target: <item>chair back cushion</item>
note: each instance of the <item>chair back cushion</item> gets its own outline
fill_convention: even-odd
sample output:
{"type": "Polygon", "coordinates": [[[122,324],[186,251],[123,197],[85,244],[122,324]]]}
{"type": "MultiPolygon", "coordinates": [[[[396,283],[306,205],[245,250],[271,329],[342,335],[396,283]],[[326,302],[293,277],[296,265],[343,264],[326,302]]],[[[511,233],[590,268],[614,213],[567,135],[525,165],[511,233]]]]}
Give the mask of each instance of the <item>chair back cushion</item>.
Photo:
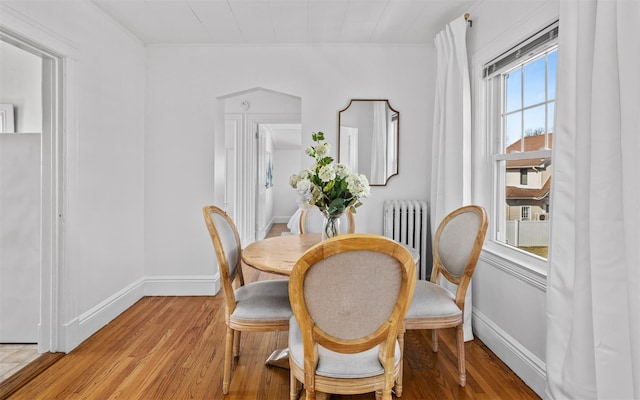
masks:
{"type": "Polygon", "coordinates": [[[458,278],[462,276],[467,265],[474,246],[482,223],[481,216],[474,212],[468,211],[456,215],[443,226],[440,233],[437,248],[438,255],[444,268],[452,275],[458,278]]]}
{"type": "Polygon", "coordinates": [[[411,254],[400,244],[380,235],[366,234],[345,234],[323,241],[309,249],[296,263],[290,277],[289,292],[293,311],[305,338],[305,345],[315,342],[333,351],[351,354],[369,349],[385,341],[391,352],[399,328],[404,318],[414,291],[416,268],[411,254]]]}
{"type": "MultiPolygon", "coordinates": [[[[230,280],[233,281],[240,256],[238,250],[238,244],[236,240],[236,235],[233,227],[225,216],[217,213],[213,213],[212,217],[214,225],[222,247],[222,250],[226,259],[226,266],[228,269],[228,275],[230,280]]],[[[220,259],[218,264],[221,264],[220,259]]]]}
{"type": "Polygon", "coordinates": [[[398,261],[390,255],[372,251],[350,251],[332,255],[314,264],[307,272],[304,282],[304,299],[311,317],[318,328],[335,337],[345,339],[354,339],[364,337],[373,333],[389,318],[396,304],[401,286],[402,274],[402,267],[398,261]]]}

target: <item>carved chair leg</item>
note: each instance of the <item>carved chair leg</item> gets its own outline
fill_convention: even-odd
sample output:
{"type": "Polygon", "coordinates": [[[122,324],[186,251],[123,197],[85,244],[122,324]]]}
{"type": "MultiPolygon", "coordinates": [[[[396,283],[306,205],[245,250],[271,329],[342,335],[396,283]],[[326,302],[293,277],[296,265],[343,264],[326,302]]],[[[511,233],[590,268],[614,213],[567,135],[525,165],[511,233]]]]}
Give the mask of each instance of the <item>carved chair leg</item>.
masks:
{"type": "Polygon", "coordinates": [[[400,358],[398,376],[395,383],[395,394],[398,398],[402,396],[403,390],[403,374],[404,352],[404,340],[405,330],[401,329],[400,333],[398,335],[398,339],[400,351],[400,358]]]}
{"type": "Polygon", "coordinates": [[[433,329],[432,332],[432,346],[433,352],[437,352],[438,350],[438,331],[437,329],[433,329]]]}
{"type": "Polygon", "coordinates": [[[458,356],[459,382],[460,386],[464,387],[466,383],[465,359],[464,340],[463,323],[456,327],[457,344],[458,356]]]}
{"type": "Polygon", "coordinates": [[[294,368],[290,367],[290,400],[297,400],[298,398],[299,393],[298,386],[298,382],[295,376],[294,377],[293,369],[294,368]]]}
{"type": "MultiPolygon", "coordinates": [[[[392,391],[390,390],[384,390],[379,394],[381,394],[380,399],[383,400],[392,400],[392,391]]],[[[378,395],[378,392],[376,392],[376,399],[378,395]]]]}
{"type": "Polygon", "coordinates": [[[233,345],[233,354],[234,358],[235,358],[239,357],[239,350],[241,335],[241,331],[235,331],[233,345]]]}
{"type": "Polygon", "coordinates": [[[227,327],[225,341],[225,357],[223,371],[223,393],[227,394],[229,390],[232,362],[232,350],[234,339],[234,331],[231,327],[227,327]]]}

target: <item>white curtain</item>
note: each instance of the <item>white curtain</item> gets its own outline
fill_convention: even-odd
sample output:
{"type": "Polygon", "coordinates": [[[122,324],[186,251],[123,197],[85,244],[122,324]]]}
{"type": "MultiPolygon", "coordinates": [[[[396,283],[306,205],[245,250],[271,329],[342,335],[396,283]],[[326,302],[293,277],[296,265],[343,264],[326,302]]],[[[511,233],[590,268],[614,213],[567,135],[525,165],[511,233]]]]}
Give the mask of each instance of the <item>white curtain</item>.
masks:
{"type": "Polygon", "coordinates": [[[640,165],[640,1],[586,1],[560,2],[560,28],[559,39],[556,119],[553,149],[554,155],[550,256],[547,295],[547,379],[546,398],[554,399],[640,399],[640,213],[640,165]]]}
{"type": "MultiPolygon", "coordinates": [[[[471,104],[466,42],[466,20],[462,16],[447,25],[445,29],[436,36],[435,43],[437,58],[437,66],[433,134],[431,198],[430,200],[432,228],[433,232],[448,213],[464,205],[470,204],[471,198],[471,161],[470,157],[471,135],[471,104]]],[[[471,284],[465,302],[465,315],[464,334],[465,340],[473,339],[471,323],[471,284]]]]}
{"type": "Polygon", "coordinates": [[[384,183],[387,175],[386,172],[386,131],[387,124],[386,111],[386,102],[380,101],[372,101],[373,109],[373,126],[372,145],[371,168],[371,183],[384,183]]]}

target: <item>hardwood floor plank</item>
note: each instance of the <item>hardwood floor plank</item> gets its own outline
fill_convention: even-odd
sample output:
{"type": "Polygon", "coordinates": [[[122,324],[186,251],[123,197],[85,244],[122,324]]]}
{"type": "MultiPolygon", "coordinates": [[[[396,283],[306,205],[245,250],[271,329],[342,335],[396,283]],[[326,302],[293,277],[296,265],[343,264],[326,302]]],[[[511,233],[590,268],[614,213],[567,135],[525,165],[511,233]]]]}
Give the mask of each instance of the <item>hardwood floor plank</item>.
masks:
{"type": "MultiPolygon", "coordinates": [[[[240,356],[234,363],[229,395],[222,395],[222,378],[225,330],[222,293],[215,296],[189,297],[145,297],[75,349],[6,398],[13,400],[87,399],[92,400],[114,399],[137,400],[179,400],[183,399],[268,400],[289,398],[289,372],[285,369],[264,365],[264,361],[274,349],[287,347],[287,332],[259,333],[243,333],[240,344],[240,356]]],[[[467,360],[467,385],[463,388],[458,385],[454,329],[440,330],[439,352],[431,352],[431,331],[408,331],[405,336],[404,392],[402,399],[413,400],[484,399],[540,399],[537,395],[528,387],[477,338],[465,344],[467,360]]],[[[282,278],[245,267],[246,280],[282,278]]],[[[349,396],[332,396],[331,400],[372,400],[376,397],[372,394],[349,396]]]]}
{"type": "Polygon", "coordinates": [[[0,384],[0,399],[5,399],[24,385],[33,379],[65,355],[62,353],[45,353],[40,355],[37,359],[30,363],[20,370],[2,382],[0,384]]]}

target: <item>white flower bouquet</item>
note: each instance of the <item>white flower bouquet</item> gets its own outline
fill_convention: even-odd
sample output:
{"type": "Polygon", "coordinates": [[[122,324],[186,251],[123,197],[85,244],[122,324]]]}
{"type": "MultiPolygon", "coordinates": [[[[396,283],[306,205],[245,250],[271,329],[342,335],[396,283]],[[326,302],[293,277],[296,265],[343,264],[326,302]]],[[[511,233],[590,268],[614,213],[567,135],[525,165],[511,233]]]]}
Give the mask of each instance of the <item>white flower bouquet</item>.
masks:
{"type": "Polygon", "coordinates": [[[311,168],[302,170],[296,175],[291,176],[289,182],[292,187],[297,190],[299,197],[298,203],[302,207],[317,206],[326,218],[337,218],[349,208],[353,213],[361,204],[360,199],[370,197],[370,185],[365,175],[352,173],[346,165],[338,163],[333,163],[333,158],[329,156],[331,145],[325,141],[324,132],[313,132],[312,138],[316,145],[307,148],[305,153],[315,159],[315,164],[311,168]]]}

